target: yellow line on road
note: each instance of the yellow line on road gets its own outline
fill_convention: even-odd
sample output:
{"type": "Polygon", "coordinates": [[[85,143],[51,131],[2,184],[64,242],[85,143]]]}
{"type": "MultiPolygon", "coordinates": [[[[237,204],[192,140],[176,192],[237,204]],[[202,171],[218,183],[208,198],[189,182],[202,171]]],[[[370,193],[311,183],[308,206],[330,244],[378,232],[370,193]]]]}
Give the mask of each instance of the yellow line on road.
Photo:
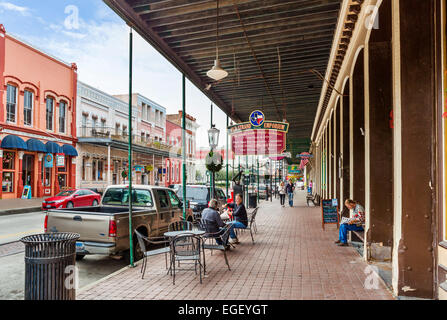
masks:
{"type": "Polygon", "coordinates": [[[16,236],[24,235],[25,234],[29,234],[37,232],[42,232],[43,230],[43,228],[38,228],[40,229],[32,229],[27,231],[21,232],[10,234],[0,235],[0,239],[10,238],[16,236]]]}

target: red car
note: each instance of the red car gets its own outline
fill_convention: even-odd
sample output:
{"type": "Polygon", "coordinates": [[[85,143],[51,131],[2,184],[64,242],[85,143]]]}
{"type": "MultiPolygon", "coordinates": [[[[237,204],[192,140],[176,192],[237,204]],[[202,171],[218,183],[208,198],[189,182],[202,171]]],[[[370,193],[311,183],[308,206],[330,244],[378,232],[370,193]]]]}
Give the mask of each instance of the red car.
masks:
{"type": "Polygon", "coordinates": [[[45,199],[42,204],[42,210],[51,209],[69,208],[78,207],[96,206],[100,203],[101,195],[87,189],[73,189],[71,190],[66,190],[61,192],[55,196],[45,199]]]}

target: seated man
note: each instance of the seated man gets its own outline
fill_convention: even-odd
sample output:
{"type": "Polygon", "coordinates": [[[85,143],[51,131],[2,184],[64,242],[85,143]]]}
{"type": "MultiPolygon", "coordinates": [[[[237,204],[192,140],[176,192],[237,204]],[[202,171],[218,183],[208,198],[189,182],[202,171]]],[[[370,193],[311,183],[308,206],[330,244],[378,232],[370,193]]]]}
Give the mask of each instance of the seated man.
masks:
{"type": "Polygon", "coordinates": [[[353,217],[347,220],[347,222],[341,224],[339,231],[339,239],[335,243],[339,246],[348,246],[347,239],[347,231],[364,231],[362,225],[365,221],[365,211],[363,207],[355,201],[350,199],[345,200],[345,205],[349,210],[353,210],[353,217]]]}
{"type": "MultiPolygon", "coordinates": [[[[206,227],[206,232],[209,233],[217,233],[222,230],[222,229],[225,225],[225,224],[220,217],[220,215],[218,211],[217,212],[218,204],[218,203],[216,199],[211,199],[210,204],[209,202],[209,207],[203,210],[201,218],[206,227]]],[[[220,238],[216,238],[216,240],[217,244],[221,245],[223,244],[220,238]]]]}
{"type": "Polygon", "coordinates": [[[243,229],[247,228],[248,224],[248,219],[246,209],[243,203],[243,199],[241,194],[237,194],[236,197],[236,203],[225,204],[222,208],[229,208],[233,209],[233,213],[232,214],[235,220],[228,223],[232,224],[232,226],[230,230],[230,243],[235,243],[235,244],[239,243],[239,242],[235,233],[234,228],[238,228],[243,229]]]}

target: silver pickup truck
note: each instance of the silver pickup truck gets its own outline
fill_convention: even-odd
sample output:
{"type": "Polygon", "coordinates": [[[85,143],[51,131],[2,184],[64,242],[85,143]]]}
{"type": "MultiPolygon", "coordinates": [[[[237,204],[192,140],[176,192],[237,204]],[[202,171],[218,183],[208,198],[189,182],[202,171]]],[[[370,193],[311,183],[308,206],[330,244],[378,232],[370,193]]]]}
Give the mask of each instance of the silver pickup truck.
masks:
{"type": "MultiPolygon", "coordinates": [[[[45,232],[78,232],[81,236],[76,246],[78,260],[89,254],[97,254],[129,257],[129,215],[128,204],[129,198],[128,185],[116,185],[107,187],[104,193],[99,206],[91,207],[64,209],[52,209],[47,211],[45,222],[45,232]]],[[[135,184],[132,188],[132,201],[133,205],[132,224],[133,230],[137,230],[146,236],[159,236],[168,230],[168,225],[172,222],[183,219],[182,203],[173,190],[168,188],[135,184]]],[[[136,261],[143,256],[139,249],[135,235],[133,233],[134,253],[136,261]]],[[[192,222],[192,212],[188,209],[187,220],[192,222]]]]}

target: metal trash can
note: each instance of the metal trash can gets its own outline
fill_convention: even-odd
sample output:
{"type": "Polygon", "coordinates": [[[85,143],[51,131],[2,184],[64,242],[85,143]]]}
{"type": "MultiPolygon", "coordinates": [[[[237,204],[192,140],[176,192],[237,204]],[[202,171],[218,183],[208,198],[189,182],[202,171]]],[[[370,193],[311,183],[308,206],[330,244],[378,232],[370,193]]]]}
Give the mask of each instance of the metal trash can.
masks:
{"type": "Polygon", "coordinates": [[[256,208],[257,206],[257,194],[250,194],[249,197],[249,208],[256,208]]]}
{"type": "Polygon", "coordinates": [[[25,244],[25,300],[75,300],[76,280],[77,274],[75,270],[76,242],[81,236],[75,233],[47,233],[45,234],[39,234],[23,237],[20,241],[25,244]]]}

